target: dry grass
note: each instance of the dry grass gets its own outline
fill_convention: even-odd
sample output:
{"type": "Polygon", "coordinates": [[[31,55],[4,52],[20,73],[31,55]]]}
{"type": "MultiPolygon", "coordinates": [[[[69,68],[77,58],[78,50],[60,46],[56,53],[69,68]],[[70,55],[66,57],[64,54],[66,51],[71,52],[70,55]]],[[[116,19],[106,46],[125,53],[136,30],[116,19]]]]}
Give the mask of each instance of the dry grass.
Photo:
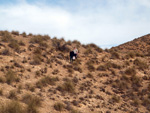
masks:
{"type": "Polygon", "coordinates": [[[8,70],[8,71],[5,76],[6,77],[6,81],[9,85],[10,84],[17,81],[18,79],[18,78],[15,72],[11,70],[8,70]]]}
{"type": "Polygon", "coordinates": [[[14,40],[10,41],[10,42],[8,46],[12,48],[16,51],[19,52],[20,48],[20,46],[17,40],[14,40]]]}
{"type": "Polygon", "coordinates": [[[57,87],[58,90],[62,92],[63,92],[66,91],[64,92],[74,93],[75,91],[75,87],[73,82],[71,81],[66,81],[65,83],[60,86],[57,87]]]}
{"type": "Polygon", "coordinates": [[[13,101],[15,100],[8,102],[4,103],[6,104],[1,104],[0,107],[0,113],[29,113],[25,110],[27,109],[23,109],[25,108],[17,101],[13,101]]]}
{"type": "Polygon", "coordinates": [[[46,76],[42,78],[37,82],[36,81],[36,85],[38,88],[42,88],[48,85],[55,85],[55,82],[59,80],[59,78],[57,77],[52,77],[46,76]]]}
{"type": "Polygon", "coordinates": [[[6,42],[8,42],[12,40],[12,37],[8,31],[5,31],[0,34],[2,34],[2,38],[1,41],[6,42]]]}
{"type": "Polygon", "coordinates": [[[65,107],[63,103],[58,102],[54,104],[54,109],[58,111],[63,111],[65,107]]]}
{"type": "Polygon", "coordinates": [[[34,96],[29,94],[25,94],[27,95],[24,95],[22,101],[28,105],[27,108],[28,113],[38,113],[38,107],[42,106],[41,105],[41,100],[38,96],[34,96]]]}

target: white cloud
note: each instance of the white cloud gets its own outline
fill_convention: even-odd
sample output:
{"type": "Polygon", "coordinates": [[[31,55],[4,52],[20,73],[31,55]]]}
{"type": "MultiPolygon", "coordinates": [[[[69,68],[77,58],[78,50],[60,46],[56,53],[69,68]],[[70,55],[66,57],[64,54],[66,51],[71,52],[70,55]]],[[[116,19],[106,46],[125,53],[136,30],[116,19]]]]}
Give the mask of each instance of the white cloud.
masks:
{"type": "Polygon", "coordinates": [[[137,2],[134,0],[131,2],[127,0],[127,2],[116,2],[116,0],[109,0],[105,3],[102,3],[103,0],[97,1],[99,0],[93,0],[91,6],[90,3],[92,2],[87,0],[87,4],[84,4],[84,1],[80,1],[78,5],[80,5],[75,7],[68,4],[67,8],[55,5],[50,5],[52,4],[46,5],[42,4],[41,5],[39,1],[38,4],[29,4],[24,0],[19,0],[21,4],[0,6],[0,30],[18,30],[22,33],[24,31],[28,33],[30,32],[38,34],[48,34],[52,37],[56,36],[60,38],[63,37],[68,40],[72,40],[76,39],[84,43],[89,43],[93,42],[102,47],[108,47],[111,45],[115,45],[120,44],[146,34],[149,33],[150,25],[149,21],[150,17],[147,13],[150,13],[148,9],[149,9],[150,2],[147,0],[143,0],[143,3],[139,0],[137,2]],[[72,7],[77,8],[73,13],[72,7]],[[141,8],[145,7],[144,10],[141,8]]]}

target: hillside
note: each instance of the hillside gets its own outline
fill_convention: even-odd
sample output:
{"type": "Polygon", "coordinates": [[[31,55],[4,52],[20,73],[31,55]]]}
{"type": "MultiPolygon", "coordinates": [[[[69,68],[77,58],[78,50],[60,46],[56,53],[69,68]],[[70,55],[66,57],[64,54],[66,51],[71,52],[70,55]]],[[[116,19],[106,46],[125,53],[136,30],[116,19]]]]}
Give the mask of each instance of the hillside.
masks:
{"type": "Polygon", "coordinates": [[[37,35],[22,33],[15,31],[10,32],[6,31],[0,31],[0,101],[0,113],[71,113],[146,113],[150,112],[150,72],[149,68],[150,62],[149,50],[148,50],[150,42],[150,35],[147,35],[113,48],[104,50],[93,44],[84,45],[77,41],[66,41],[63,39],[52,38],[47,35],[37,35]],[[78,47],[79,52],[78,58],[72,63],[69,62],[69,53],[74,47],[78,47]]]}

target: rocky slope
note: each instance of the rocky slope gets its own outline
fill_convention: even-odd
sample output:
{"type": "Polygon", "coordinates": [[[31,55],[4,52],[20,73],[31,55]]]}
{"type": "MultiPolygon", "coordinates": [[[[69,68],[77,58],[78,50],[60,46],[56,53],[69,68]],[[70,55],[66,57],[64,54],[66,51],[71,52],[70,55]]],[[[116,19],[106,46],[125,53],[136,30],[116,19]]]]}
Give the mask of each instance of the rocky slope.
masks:
{"type": "Polygon", "coordinates": [[[131,113],[146,113],[150,112],[150,69],[149,71],[150,58],[149,53],[150,35],[147,35],[113,48],[104,50],[93,44],[84,45],[77,41],[66,41],[63,39],[51,38],[47,36],[28,34],[24,33],[20,34],[16,31],[9,32],[5,31],[0,31],[0,99],[0,113],[61,113],[131,113]],[[69,53],[74,47],[78,47],[79,52],[78,58],[72,63],[69,62],[69,53]]]}

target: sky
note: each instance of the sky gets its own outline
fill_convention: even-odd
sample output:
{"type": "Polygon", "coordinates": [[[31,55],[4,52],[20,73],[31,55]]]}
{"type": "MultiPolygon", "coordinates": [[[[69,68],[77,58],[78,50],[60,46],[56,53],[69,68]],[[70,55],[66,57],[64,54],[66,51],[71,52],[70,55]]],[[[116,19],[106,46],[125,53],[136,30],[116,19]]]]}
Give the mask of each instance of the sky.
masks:
{"type": "Polygon", "coordinates": [[[0,0],[0,30],[6,30],[10,31],[15,30],[19,31],[21,33],[23,32],[35,34],[48,34],[51,38],[55,37],[59,38],[63,38],[67,41],[68,40],[77,40],[84,44],[94,43],[100,47],[105,48],[110,48],[132,40],[139,37],[150,33],[150,0],[0,0]]]}

